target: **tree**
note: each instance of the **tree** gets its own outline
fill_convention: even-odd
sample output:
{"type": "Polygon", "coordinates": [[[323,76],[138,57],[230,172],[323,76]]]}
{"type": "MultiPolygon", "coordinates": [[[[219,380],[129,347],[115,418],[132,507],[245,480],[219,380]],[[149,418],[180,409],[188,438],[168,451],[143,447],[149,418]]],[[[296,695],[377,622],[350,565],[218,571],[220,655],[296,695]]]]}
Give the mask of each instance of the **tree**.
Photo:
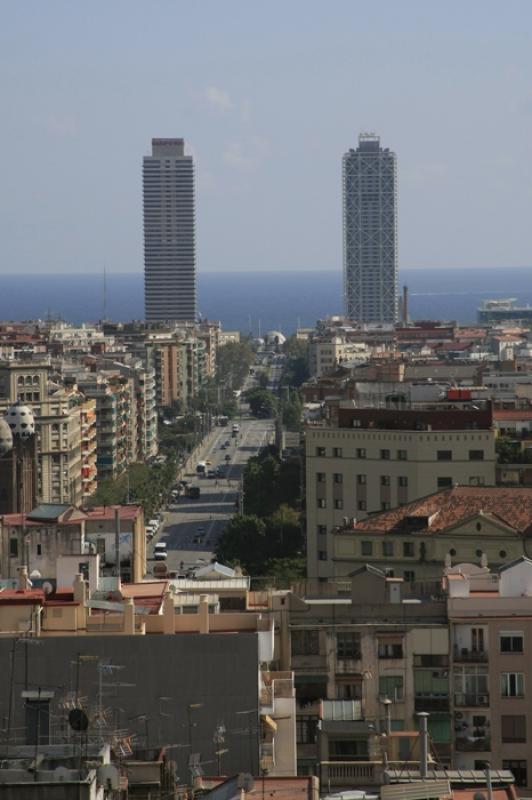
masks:
{"type": "Polygon", "coordinates": [[[296,431],[301,428],[301,421],[303,408],[299,394],[297,391],[291,391],[288,401],[284,402],[282,408],[282,420],[283,424],[287,429],[296,431]]]}
{"type": "Polygon", "coordinates": [[[252,390],[246,394],[246,399],[249,404],[251,412],[254,416],[261,418],[267,418],[275,415],[277,408],[277,401],[274,395],[268,390],[258,388],[252,390]]]}
{"type": "Polygon", "coordinates": [[[303,340],[298,339],[294,334],[286,340],[283,346],[283,351],[286,357],[282,378],[282,383],[298,388],[309,378],[309,367],[308,342],[303,340]]]}
{"type": "Polygon", "coordinates": [[[270,559],[266,564],[264,572],[266,577],[270,577],[276,588],[290,588],[296,581],[304,579],[306,575],[306,563],[304,557],[298,557],[294,558],[282,558],[270,559]]]}
{"type": "Polygon", "coordinates": [[[246,513],[255,514],[261,518],[272,513],[278,506],[277,488],[278,484],[277,480],[279,469],[279,461],[271,455],[263,459],[256,457],[249,460],[244,475],[244,506],[246,513]]]}
{"type": "Polygon", "coordinates": [[[250,367],[254,361],[254,352],[250,341],[246,339],[239,342],[229,342],[217,349],[216,358],[216,384],[227,386],[228,392],[241,388],[249,372],[250,367]]]}
{"type": "Polygon", "coordinates": [[[224,563],[232,563],[239,562],[249,574],[260,574],[266,547],[266,526],[263,520],[254,515],[237,515],[231,520],[218,540],[216,554],[217,559],[224,563]]]}

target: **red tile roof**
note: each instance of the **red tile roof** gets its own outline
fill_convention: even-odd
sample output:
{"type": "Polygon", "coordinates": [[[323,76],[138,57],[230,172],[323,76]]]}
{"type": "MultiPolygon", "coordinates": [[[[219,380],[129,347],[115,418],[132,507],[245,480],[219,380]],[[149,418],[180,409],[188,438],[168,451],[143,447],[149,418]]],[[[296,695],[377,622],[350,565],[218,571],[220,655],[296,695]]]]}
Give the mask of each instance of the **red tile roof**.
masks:
{"type": "Polygon", "coordinates": [[[45,597],[44,591],[41,589],[5,589],[0,591],[0,605],[42,605],[44,601],[45,597]]]}
{"type": "MultiPolygon", "coordinates": [[[[98,506],[87,510],[86,513],[88,520],[96,520],[100,519],[105,520],[113,520],[115,515],[115,510],[116,506],[98,506]]],[[[133,520],[138,517],[142,510],[141,506],[132,504],[120,506],[120,519],[128,519],[133,520]]]]}
{"type": "Polygon", "coordinates": [[[493,409],[493,420],[532,420],[532,409],[493,409]]]}
{"type": "Polygon", "coordinates": [[[429,526],[421,529],[431,533],[442,532],[477,514],[482,513],[496,517],[502,522],[520,533],[528,532],[532,527],[532,488],[475,487],[457,486],[436,493],[391,510],[375,514],[356,524],[350,530],[374,532],[405,532],[405,518],[410,517],[431,518],[429,526]]]}

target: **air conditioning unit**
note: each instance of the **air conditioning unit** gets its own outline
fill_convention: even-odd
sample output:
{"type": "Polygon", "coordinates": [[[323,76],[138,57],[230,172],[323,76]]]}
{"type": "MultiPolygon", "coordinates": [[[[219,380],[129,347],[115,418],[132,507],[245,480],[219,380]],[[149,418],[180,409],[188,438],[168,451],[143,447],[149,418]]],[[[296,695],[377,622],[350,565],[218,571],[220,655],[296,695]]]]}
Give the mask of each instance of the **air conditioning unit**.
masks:
{"type": "Polygon", "coordinates": [[[481,705],[488,705],[488,701],[489,701],[488,695],[479,695],[478,698],[478,703],[481,705]]]}

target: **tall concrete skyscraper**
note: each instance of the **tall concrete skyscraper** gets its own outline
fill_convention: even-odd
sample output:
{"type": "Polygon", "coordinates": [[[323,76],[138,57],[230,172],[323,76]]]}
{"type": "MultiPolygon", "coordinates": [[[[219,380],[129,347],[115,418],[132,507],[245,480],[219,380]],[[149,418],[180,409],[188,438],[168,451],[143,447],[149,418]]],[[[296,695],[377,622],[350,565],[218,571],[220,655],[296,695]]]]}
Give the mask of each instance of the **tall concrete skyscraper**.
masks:
{"type": "Polygon", "coordinates": [[[184,155],[184,139],[152,139],[152,155],[143,158],[143,200],[144,222],[145,282],[145,321],[161,321],[165,320],[192,321],[196,320],[196,281],[194,168],[192,156],[184,155]]]}
{"type": "Polygon", "coordinates": [[[345,313],[350,318],[362,322],[393,323],[396,318],[397,238],[396,155],[388,149],[381,148],[379,137],[373,134],[360,134],[358,148],[349,150],[343,157],[343,207],[344,283],[345,313]]]}

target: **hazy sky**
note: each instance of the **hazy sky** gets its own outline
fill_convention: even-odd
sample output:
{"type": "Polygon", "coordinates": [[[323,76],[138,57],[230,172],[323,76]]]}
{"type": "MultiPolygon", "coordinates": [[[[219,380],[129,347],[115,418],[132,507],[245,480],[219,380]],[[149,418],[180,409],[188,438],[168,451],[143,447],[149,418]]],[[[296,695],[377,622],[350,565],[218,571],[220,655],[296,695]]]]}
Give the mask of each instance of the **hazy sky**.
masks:
{"type": "Polygon", "coordinates": [[[376,2],[352,0],[197,0],[193,2],[138,0],[0,0],[0,272],[95,271],[141,271],[142,265],[141,162],[153,136],[183,136],[196,157],[198,257],[199,269],[341,269],[341,157],[363,129],[379,132],[383,144],[397,151],[399,172],[399,250],[401,267],[531,266],[532,262],[532,4],[529,0],[380,0],[376,2]]]}

